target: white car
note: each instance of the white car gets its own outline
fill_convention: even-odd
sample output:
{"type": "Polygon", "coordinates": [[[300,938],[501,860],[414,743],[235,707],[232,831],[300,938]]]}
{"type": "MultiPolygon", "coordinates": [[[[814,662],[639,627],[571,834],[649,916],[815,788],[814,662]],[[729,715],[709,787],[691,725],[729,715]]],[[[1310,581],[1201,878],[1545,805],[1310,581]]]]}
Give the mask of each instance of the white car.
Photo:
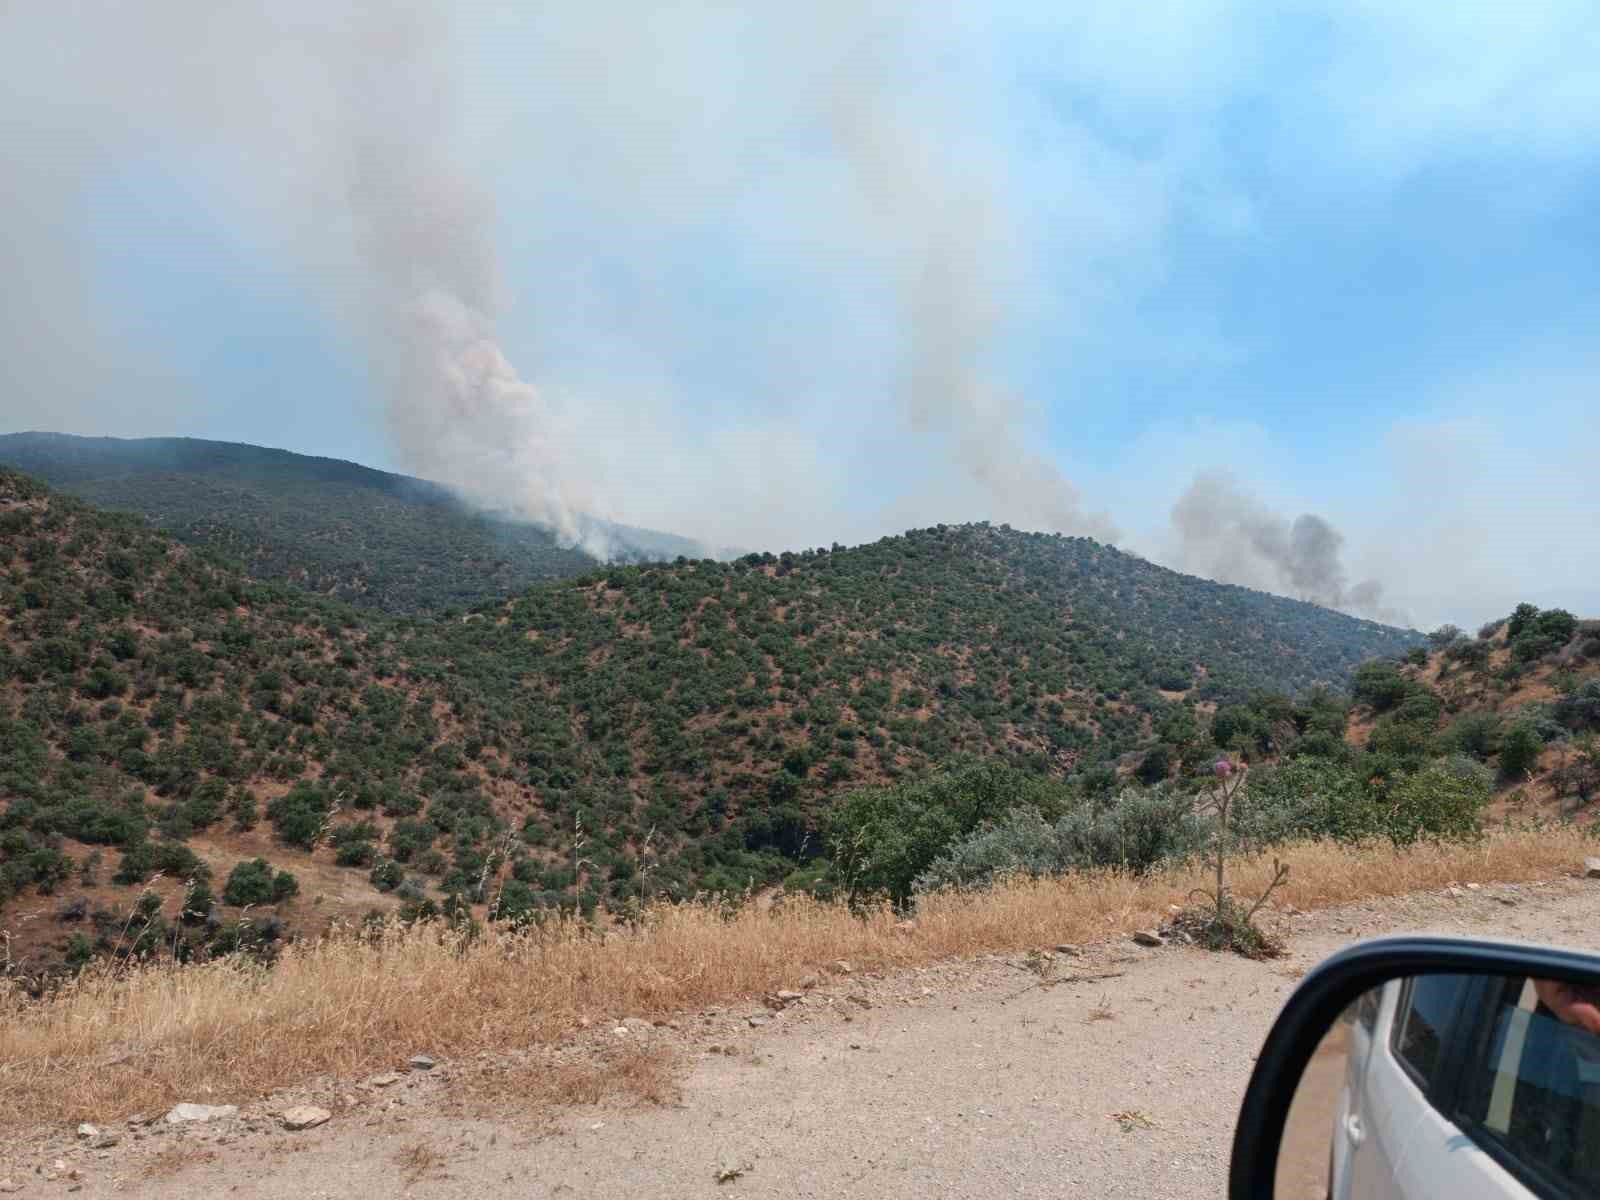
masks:
{"type": "Polygon", "coordinates": [[[1452,939],[1382,939],[1343,952],[1314,972],[1288,1004],[1261,1051],[1236,1131],[1229,1195],[1299,1197],[1326,1193],[1333,1200],[1420,1200],[1424,1197],[1600,1198],[1600,1035],[1600,957],[1573,951],[1452,939]],[[1326,1153],[1326,1174],[1312,1158],[1326,1153]]]}
{"type": "Polygon", "coordinates": [[[1600,1039],[1563,1023],[1539,1006],[1533,983],[1524,978],[1478,975],[1433,975],[1390,982],[1365,994],[1350,1013],[1345,1081],[1333,1131],[1330,1194],[1337,1200],[1371,1197],[1405,1200],[1426,1195],[1515,1197],[1600,1194],[1600,1039]]]}

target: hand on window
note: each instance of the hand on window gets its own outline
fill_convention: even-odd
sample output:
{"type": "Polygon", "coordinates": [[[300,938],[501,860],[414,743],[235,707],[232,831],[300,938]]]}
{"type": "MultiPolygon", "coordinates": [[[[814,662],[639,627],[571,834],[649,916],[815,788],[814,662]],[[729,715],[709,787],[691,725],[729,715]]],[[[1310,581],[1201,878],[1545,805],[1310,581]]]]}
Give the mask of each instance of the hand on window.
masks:
{"type": "Polygon", "coordinates": [[[1536,979],[1533,986],[1540,1001],[1565,1023],[1580,1027],[1600,1037],[1600,989],[1551,980],[1536,979]]]}

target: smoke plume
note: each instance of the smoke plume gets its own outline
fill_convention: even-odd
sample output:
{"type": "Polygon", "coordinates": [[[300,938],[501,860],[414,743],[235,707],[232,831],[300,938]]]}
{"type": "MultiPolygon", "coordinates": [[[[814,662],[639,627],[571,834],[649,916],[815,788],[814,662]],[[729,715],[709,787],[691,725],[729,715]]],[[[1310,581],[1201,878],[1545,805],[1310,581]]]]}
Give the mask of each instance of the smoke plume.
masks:
{"type": "MultiPolygon", "coordinates": [[[[1022,445],[1028,411],[989,365],[1015,320],[1017,216],[960,129],[959,102],[932,101],[913,78],[942,17],[878,3],[736,9],[696,2],[657,12],[633,6],[443,6],[403,0],[254,3],[186,0],[108,7],[64,2],[0,14],[0,101],[20,117],[0,148],[31,216],[72,211],[78,190],[139,161],[216,167],[241,221],[261,226],[365,352],[398,468],[450,485],[483,507],[539,521],[604,557],[604,518],[672,529],[710,542],[779,545],[883,533],[837,505],[840,431],[868,411],[876,438],[897,440],[900,473],[885,472],[881,486],[941,498],[954,471],[977,502],[964,512],[921,501],[899,509],[913,519],[995,518],[1037,528],[1111,535],[1109,521],[1086,513],[1055,465],[1022,445]],[[680,242],[718,222],[736,231],[775,312],[804,313],[753,345],[719,346],[714,317],[681,279],[680,242]],[[483,126],[482,68],[498,22],[524,41],[505,96],[523,105],[523,137],[515,170],[540,181],[539,201],[504,224],[489,197],[505,182],[476,155],[470,99],[483,126]],[[672,378],[682,360],[716,353],[750,360],[753,391],[708,427],[696,381],[672,378]],[[550,269],[509,297],[496,235],[544,246],[589,220],[597,245],[551,254],[550,269]],[[591,261],[621,260],[620,297],[593,295],[591,261]],[[887,314],[860,321],[868,293],[888,295],[887,314]],[[513,302],[521,320],[514,347],[501,327],[513,302]]],[[[106,411],[86,396],[78,430],[106,431],[106,411]]],[[[33,273],[64,277],[67,254],[40,258],[33,273]]],[[[41,392],[65,385],[70,372],[51,368],[41,392]]],[[[59,244],[77,235],[52,215],[59,244]]]]}
{"type": "Polygon", "coordinates": [[[1384,605],[1382,584],[1370,578],[1349,586],[1342,556],[1345,539],[1325,518],[1306,512],[1289,521],[1240,488],[1227,474],[1209,471],[1199,474],[1171,508],[1171,523],[1178,540],[1179,566],[1218,580],[1279,592],[1313,603],[1392,624],[1406,624],[1406,614],[1384,605]]]}

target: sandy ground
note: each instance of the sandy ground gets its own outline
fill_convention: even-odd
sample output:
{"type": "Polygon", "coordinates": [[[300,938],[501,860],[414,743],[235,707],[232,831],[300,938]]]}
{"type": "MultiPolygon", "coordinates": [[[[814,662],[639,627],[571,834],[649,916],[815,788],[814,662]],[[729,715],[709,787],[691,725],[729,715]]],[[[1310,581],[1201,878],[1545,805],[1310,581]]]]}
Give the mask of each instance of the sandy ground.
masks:
{"type": "MultiPolygon", "coordinates": [[[[681,1095],[673,1104],[571,1108],[537,1123],[511,1105],[492,1119],[461,1117],[452,1101],[451,1063],[384,1088],[348,1090],[332,1121],[312,1131],[288,1134],[269,1121],[237,1122],[162,1133],[132,1128],[108,1151],[73,1145],[72,1131],[0,1150],[0,1175],[21,1184],[20,1195],[294,1197],[730,1197],[1123,1196],[1149,1198],[1223,1194],[1233,1119],[1259,1042],[1300,975],[1350,941],[1383,933],[1428,930],[1594,947],[1600,882],[1565,881],[1422,895],[1287,918],[1288,957],[1260,963],[1173,946],[1147,950],[1119,940],[1044,959],[992,957],[877,978],[853,976],[823,987],[777,1016],[756,1003],[684,1016],[678,1027],[605,1035],[660,1040],[681,1055],[681,1095]]],[[[1338,1077],[1337,1054],[1329,1054],[1323,1084],[1338,1077]]]]}

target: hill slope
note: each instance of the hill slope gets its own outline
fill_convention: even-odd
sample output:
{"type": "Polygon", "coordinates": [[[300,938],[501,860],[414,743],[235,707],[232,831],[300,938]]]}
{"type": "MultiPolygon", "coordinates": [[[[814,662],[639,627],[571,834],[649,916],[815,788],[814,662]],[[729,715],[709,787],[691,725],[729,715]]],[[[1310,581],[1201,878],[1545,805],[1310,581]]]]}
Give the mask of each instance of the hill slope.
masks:
{"type": "MultiPolygon", "coordinates": [[[[185,542],[208,546],[235,560],[257,579],[279,579],[365,607],[405,613],[475,602],[518,590],[540,580],[570,576],[595,568],[596,560],[579,549],[561,545],[551,530],[538,525],[492,518],[468,508],[442,486],[341,461],[240,444],[178,438],[122,440],[29,432],[0,436],[0,461],[97,505],[139,513],[185,542]]],[[[595,522],[609,534],[623,560],[645,560],[700,553],[687,539],[595,522]]]]}
{"type": "Polygon", "coordinates": [[[1496,768],[1500,811],[1509,816],[1573,817],[1600,796],[1600,620],[1581,620],[1560,609],[1543,610],[1524,603],[1508,619],[1486,625],[1476,639],[1448,627],[1431,635],[1432,649],[1414,648],[1397,662],[1367,664],[1357,674],[1348,740],[1379,758],[1401,763],[1428,753],[1459,753],[1496,768]]]}
{"type": "Polygon", "coordinates": [[[1165,721],[1262,688],[1339,684],[1362,657],[1409,647],[1417,637],[1297,602],[1186,577],[1091,542],[979,525],[921,530],[851,550],[607,569],[537,587],[451,620],[394,618],[245,577],[129,516],[98,511],[11,472],[0,474],[0,898],[67,886],[94,846],[123,885],[164,873],[168,890],[196,874],[195,853],[220,877],[258,853],[338,891],[337,865],[352,867],[352,904],[377,900],[366,879],[409,896],[480,895],[494,861],[514,865],[506,894],[524,908],[775,881],[818,852],[817,821],[843,789],[907,776],[970,753],[1053,774],[1105,762],[1151,741],[1165,721]]]}

